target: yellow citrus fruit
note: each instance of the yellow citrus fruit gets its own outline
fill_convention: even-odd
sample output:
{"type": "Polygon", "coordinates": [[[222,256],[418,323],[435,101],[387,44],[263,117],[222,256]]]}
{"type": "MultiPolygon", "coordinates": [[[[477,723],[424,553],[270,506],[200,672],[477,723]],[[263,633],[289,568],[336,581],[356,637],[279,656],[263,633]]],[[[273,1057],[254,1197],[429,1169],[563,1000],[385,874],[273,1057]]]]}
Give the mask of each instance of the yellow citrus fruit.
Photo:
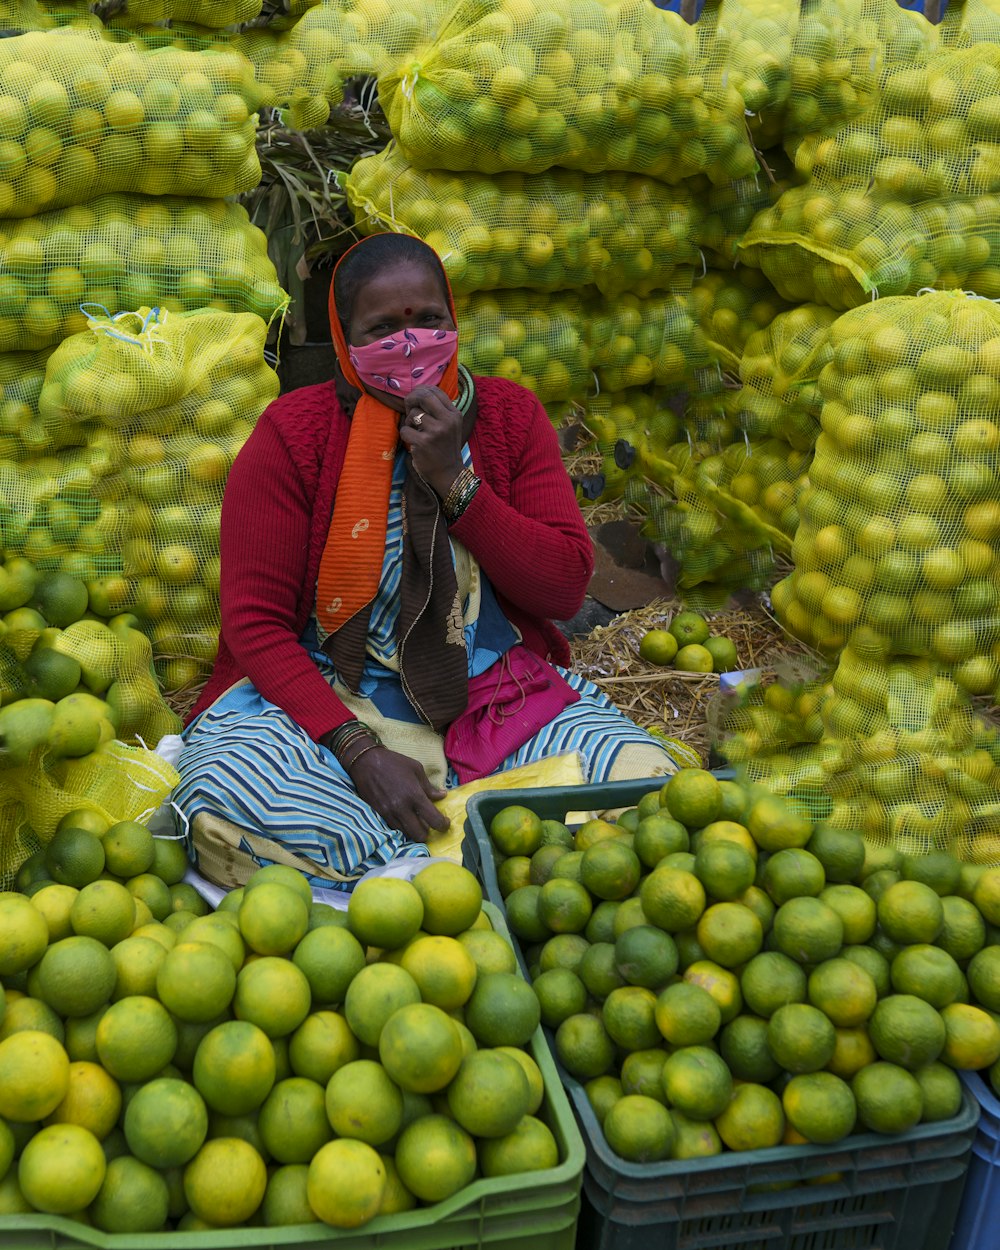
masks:
{"type": "Polygon", "coordinates": [[[661,989],[677,971],[678,955],[676,943],[670,935],[651,925],[636,925],[627,929],[615,939],[615,962],[617,970],[629,985],[640,986],[655,990],[661,989]]]}
{"type": "Polygon", "coordinates": [[[402,1182],[416,1197],[430,1203],[442,1201],[469,1184],[474,1176],[477,1162],[475,1145],[471,1137],[454,1121],[442,1115],[429,1115],[416,1120],[403,1130],[396,1147],[395,1162],[402,1182]]]}
{"type": "Polygon", "coordinates": [[[874,900],[863,890],[855,885],[839,883],[825,887],[819,894],[819,899],[834,911],[841,919],[844,932],[843,941],[845,945],[854,945],[867,942],[875,931],[877,920],[876,906],[874,900]]]}
{"type": "Polygon", "coordinates": [[[894,994],[880,1000],[868,1024],[869,1035],[876,1050],[882,1059],[911,1070],[915,1070],[937,1059],[944,1048],[946,1040],[946,1027],[941,1015],[926,1002],[912,995],[894,994]]]}
{"type": "Polygon", "coordinates": [[[158,1232],[165,1226],[170,1204],[170,1195],[167,1182],[161,1173],[135,1158],[126,1155],[113,1158],[108,1164],[101,1187],[89,1210],[89,1214],[95,1226],[107,1232],[120,1234],[158,1232]]]}
{"type": "Polygon", "coordinates": [[[393,1157],[382,1153],[381,1158],[386,1170],[386,1183],[378,1213],[380,1215],[389,1215],[398,1214],[415,1208],[417,1204],[416,1198],[405,1186],[400,1177],[393,1157]]]}
{"type": "Polygon", "coordinates": [[[709,674],[713,672],[714,666],[714,658],[712,653],[706,646],[692,644],[679,648],[673,660],[674,667],[677,671],[701,674],[709,674]]]}
{"type": "Polygon", "coordinates": [[[972,894],[972,900],[987,922],[992,925],[1000,925],[1000,868],[989,868],[979,877],[974,886],[972,894]]]}
{"type": "Polygon", "coordinates": [[[693,873],[662,865],[651,872],[642,883],[640,889],[641,909],[649,922],[670,933],[677,933],[694,927],[706,907],[706,892],[701,882],[693,873]]]}
{"type": "Polygon", "coordinates": [[[99,879],[81,888],[71,907],[70,918],[73,929],[76,934],[95,938],[106,946],[111,947],[128,936],[134,928],[135,904],[132,896],[124,886],[117,882],[99,879]]]}
{"type": "Polygon", "coordinates": [[[738,653],[735,645],[730,639],[720,636],[709,636],[702,644],[712,657],[713,663],[713,671],[717,673],[729,672],[737,669],[739,664],[738,653]]]}
{"type": "MultiPolygon", "coordinates": [[[[603,1125],[605,1119],[612,1106],[624,1095],[624,1088],[620,1079],[609,1075],[603,1075],[587,1081],[585,1087],[585,1093],[599,1123],[603,1125]]],[[[662,1062],[660,1066],[662,1071],[662,1062]]]]}
{"type": "Polygon", "coordinates": [[[703,885],[708,896],[716,900],[730,901],[740,896],[754,881],[756,874],[756,866],[753,858],[742,846],[730,841],[722,840],[705,842],[699,845],[695,855],[694,872],[703,885]]]}
{"type": "Polygon", "coordinates": [[[669,1105],[692,1119],[715,1120],[729,1103],[733,1091],[732,1076],[723,1059],[714,1051],[705,1046],[692,1046],[676,1050],[666,1058],[663,1071],[663,1084],[669,1105]]]}
{"type": "Polygon", "coordinates": [[[627,1051],[643,1050],[656,1045],[660,1038],[655,1019],[656,998],[652,991],[642,986],[625,985],[612,991],[605,1000],[602,1007],[602,1021],[609,1036],[618,1046],[627,1051]]]}
{"type": "Polygon", "coordinates": [[[263,1198],[267,1180],[267,1172],[263,1159],[253,1147],[241,1139],[221,1137],[207,1141],[187,1166],[184,1173],[184,1192],[191,1210],[197,1217],[216,1227],[231,1227],[245,1222],[255,1213],[263,1198]]]}
{"type": "Polygon", "coordinates": [[[676,1135],[671,1114],[662,1103],[648,1096],[626,1094],[615,1102],[607,1112],[602,1125],[608,1144],[616,1154],[632,1162],[654,1162],[669,1158],[676,1135]]]}
{"type": "Polygon", "coordinates": [[[813,833],[811,821],[778,796],[766,795],[753,800],[747,816],[747,827],[761,849],[775,853],[784,849],[805,847],[813,833]]]}
{"type": "Polygon", "coordinates": [[[346,1139],[329,1142],[318,1151],[309,1164],[307,1180],[307,1192],[309,1204],[320,1220],[334,1227],[353,1228],[365,1224],[380,1212],[387,1181],[385,1165],[377,1152],[364,1142],[346,1139]]]}
{"type": "Polygon", "coordinates": [[[0,975],[7,976],[21,972],[35,965],[42,956],[49,942],[49,929],[44,915],[30,900],[21,895],[9,893],[0,897],[0,975]]]}
{"type": "Polygon", "coordinates": [[[65,1097],[69,1089],[70,1060],[63,1046],[48,1033],[28,1030],[16,1033],[0,1042],[0,1070],[3,1074],[0,1084],[0,1116],[10,1121],[33,1122],[41,1120],[52,1113],[65,1097]]]}
{"type": "Polygon", "coordinates": [[[419,930],[423,919],[423,902],[419,893],[411,883],[397,878],[382,877],[362,881],[352,892],[348,908],[348,920],[350,929],[362,944],[390,950],[395,950],[405,945],[419,930]]]}
{"type": "Polygon", "coordinates": [[[772,930],[773,943],[780,952],[802,964],[816,964],[839,954],[843,941],[844,925],[838,913],[815,897],[796,897],[783,904],[776,913],[772,930]]]}
{"type": "Polygon", "coordinates": [[[963,1099],[961,1081],[953,1069],[940,1062],[936,1062],[926,1066],[914,1073],[922,1092],[923,1100],[922,1122],[936,1122],[949,1119],[957,1115],[961,1108],[963,1099]]]}
{"type": "Polygon", "coordinates": [[[542,823],[539,817],[529,809],[519,805],[512,805],[504,808],[494,816],[490,826],[490,835],[500,852],[507,856],[532,855],[541,846],[543,835],[542,823]]]}
{"type": "Polygon", "coordinates": [[[171,914],[172,908],[170,889],[164,881],[150,873],[143,873],[126,880],[126,887],[136,900],[145,904],[154,920],[162,922],[171,914]]]}
{"type": "Polygon", "coordinates": [[[11,998],[2,1017],[0,1028],[0,1041],[20,1031],[39,1031],[47,1033],[62,1044],[65,1040],[65,1027],[57,1014],[46,1004],[40,1000],[29,995],[21,995],[11,998]]]}
{"type": "Polygon", "coordinates": [[[758,848],[746,827],[736,822],[725,820],[716,820],[696,833],[696,849],[707,842],[716,841],[727,841],[735,843],[743,848],[756,860],[758,855],[758,848]]]}
{"type": "MultiPolygon", "coordinates": [[[[380,1063],[370,1060],[358,1060],[342,1067],[331,1077],[325,1092],[326,1110],[329,1121],[337,1135],[363,1141],[372,1146],[383,1145],[399,1132],[403,1116],[403,1098],[400,1090],[380,1063]]],[[[460,1062],[460,1043],[456,1047],[460,1062]]]]}
{"type": "Polygon", "coordinates": [[[183,935],[185,943],[204,943],[215,946],[222,950],[233,965],[234,971],[238,973],[242,966],[247,954],[246,947],[240,932],[236,916],[232,913],[215,912],[208,915],[195,918],[186,928],[183,935]]]}
{"type": "Polygon", "coordinates": [[[958,999],[964,994],[965,984],[961,969],[951,956],[936,946],[925,944],[917,944],[904,948],[893,960],[891,966],[892,986],[897,993],[915,995],[939,1010],[958,999]]]}
{"type": "Polygon", "coordinates": [[[707,622],[699,615],[690,611],[682,611],[673,617],[670,626],[670,632],[677,640],[680,646],[704,643],[709,636],[709,628],[707,622]]]}
{"type": "Polygon", "coordinates": [[[142,1085],[130,1098],[124,1117],[123,1127],[128,1149],[145,1164],[161,1169],[177,1167],[189,1162],[201,1147],[208,1133],[208,1113],[203,1099],[195,1087],[184,1081],[173,1078],[160,1078],[142,1085]]]}
{"type": "Polygon", "coordinates": [[[292,959],[305,975],[309,983],[314,1004],[332,1006],[341,1003],[352,980],[365,965],[365,952],[355,936],[344,928],[327,925],[309,931],[300,941],[294,951],[292,959]]]}
{"type": "Polygon", "coordinates": [[[427,1002],[406,1005],[390,1016],[381,1032],[378,1047],[381,1062],[391,1078],[403,1089],[415,1093],[433,1093],[445,1088],[458,1071],[463,1055],[462,1039],[455,1024],[440,1007],[427,1002]]]}
{"type": "Polygon", "coordinates": [[[878,924],[893,941],[903,944],[933,943],[943,928],[944,914],[940,896],[929,886],[918,881],[901,880],[889,886],[877,901],[878,924]]]}
{"type": "Polygon", "coordinates": [[[833,1055],[827,1066],[829,1071],[845,1080],[850,1080],[854,1074],[867,1064],[875,1062],[877,1055],[868,1035],[867,1029],[862,1027],[836,1029],[836,1041],[833,1055]]]}
{"type": "Polygon", "coordinates": [[[244,897],[262,885],[272,883],[278,883],[290,889],[300,897],[307,907],[311,906],[313,900],[311,887],[303,874],[296,869],[286,865],[273,864],[256,870],[246,884],[244,897]]]}
{"type": "Polygon", "coordinates": [[[977,1002],[991,1012],[1000,1012],[1000,947],[991,943],[972,957],[966,969],[970,988],[977,1002]]]}
{"type": "Polygon", "coordinates": [[[584,1010],[587,1002],[587,990],[579,976],[567,967],[553,967],[543,971],[533,981],[533,988],[539,1001],[542,1024],[551,1029],[557,1028],[563,1020],[584,1010]]]}
{"type": "Polygon", "coordinates": [[[876,1062],[861,1069],[851,1080],[851,1089],[857,1105],[858,1118],[869,1130],[889,1134],[904,1132],[919,1123],[923,1107],[923,1096],[920,1085],[912,1073],[892,1063],[876,1062]]]}
{"type": "Polygon", "coordinates": [[[100,1189],[106,1170],[105,1155],[97,1138],[86,1129],[74,1124],[57,1124],[40,1129],[25,1145],[18,1167],[17,1178],[24,1196],[34,1209],[48,1214],[67,1215],[83,1211],[93,1201],[100,1189]]]}
{"type": "Polygon", "coordinates": [[[978,1070],[988,1068],[1000,1058],[1000,1025],[992,1015],[978,1007],[956,1002],[943,1007],[940,1014],[945,1026],[946,1038],[941,1057],[943,1062],[955,1068],[966,1070],[978,1070]]]}
{"type": "Polygon", "coordinates": [[[665,811],[659,811],[640,820],[634,832],[633,851],[646,868],[655,869],[665,856],[673,853],[687,851],[690,845],[690,837],[685,827],[665,811]]]}
{"type": "Polygon", "coordinates": [[[742,1006],[742,998],[739,979],[734,973],[709,960],[699,959],[688,965],[683,974],[683,980],[687,983],[699,986],[707,991],[713,997],[720,1009],[723,1024],[727,1023],[738,1015],[742,1006]]]}
{"type": "Polygon", "coordinates": [[[286,954],[292,950],[308,930],[309,916],[309,905],[290,887],[274,881],[267,881],[252,889],[247,889],[239,909],[238,916],[241,934],[249,947],[259,954],[272,956],[286,954]]]}
{"type": "Polygon", "coordinates": [[[469,870],[458,864],[439,862],[422,869],[414,878],[412,883],[423,901],[424,911],[421,927],[429,934],[456,937],[474,924],[482,909],[482,889],[475,877],[469,870]]]}
{"type": "Polygon", "coordinates": [[[85,1060],[70,1063],[68,1089],[63,1099],[45,1120],[46,1124],[71,1123],[87,1129],[102,1142],[117,1124],[122,1105],[121,1091],[114,1079],[99,1065],[85,1060]]]}
{"type": "Polygon", "coordinates": [[[147,872],[152,868],[155,856],[154,839],[148,828],[133,821],[122,821],[111,826],[100,838],[104,848],[106,869],[116,876],[128,879],[147,872]]]}
{"type": "Polygon", "coordinates": [[[353,1033],[364,1045],[376,1047],[383,1027],[392,1014],[405,1005],[420,1002],[420,990],[410,974],[401,967],[390,963],[374,963],[362,969],[350,983],[344,1001],[344,1014],[353,1033]]]}
{"type": "Polygon", "coordinates": [[[834,883],[850,883],[857,878],[864,864],[865,846],[861,836],[853,831],[834,829],[820,824],[815,829],[805,849],[819,860],[823,867],[827,881],[834,883]]]}
{"type": "Polygon", "coordinates": [[[720,818],[722,805],[722,794],[718,780],[704,769],[679,769],[663,787],[661,793],[661,802],[672,817],[688,828],[701,828],[720,818]]]}
{"type": "Polygon", "coordinates": [[[157,974],[156,987],[159,999],[178,1020],[198,1023],[213,1020],[229,1006],[238,980],[231,961],[219,946],[203,942],[186,940],[177,943],[165,956],[157,974]]]}
{"type": "Polygon", "coordinates": [[[701,915],[696,929],[697,939],[707,958],[727,968],[736,968],[746,963],[759,952],[763,939],[763,931],[760,921],[754,913],[742,904],[733,902],[723,902],[712,905],[701,915]]]}
{"type": "Polygon", "coordinates": [[[721,1025],[721,1012],[714,998],[703,987],[682,981],[668,986],[660,992],[656,1002],[655,1015],[656,1025],[664,1039],[672,1045],[681,1047],[700,1044],[710,1041],[717,1033],[721,1025]]]}
{"type": "Polygon", "coordinates": [[[779,952],[769,951],[758,954],[749,961],[740,974],[740,981],[743,997],[750,1009],[761,1017],[770,1018],[778,1008],[789,1003],[805,1001],[807,988],[806,974],[798,964],[779,952]]]}
{"type": "Polygon", "coordinates": [[[721,1139],[730,1150],[739,1151],[770,1148],[781,1143],[785,1129],[785,1117],[781,1101],[773,1091],[764,1086],[750,1082],[736,1087],[728,1104],[715,1119],[715,1126],[721,1139]]]}
{"type": "Polygon", "coordinates": [[[492,931],[473,929],[460,934],[457,939],[470,955],[476,965],[478,975],[484,975],[491,972],[513,972],[517,969],[516,958],[510,945],[501,935],[492,931]]]}
{"type": "MultiPolygon", "coordinates": [[[[74,887],[52,884],[42,888],[31,896],[31,903],[43,916],[47,924],[49,935],[49,942],[55,942],[71,935],[73,931],[70,919],[70,910],[78,892],[74,887]]],[[[3,900],[0,900],[0,926],[4,923],[3,900]]],[[[0,947],[4,939],[0,936],[0,947]]],[[[0,964],[4,958],[0,956],[0,964]]]]}
{"type": "Polygon", "coordinates": [[[935,944],[959,962],[971,961],[985,945],[986,933],[984,920],[974,904],[962,897],[952,895],[941,899],[944,916],[944,926],[935,944]]]}
{"type": "Polygon", "coordinates": [[[600,899],[618,900],[629,896],[638,884],[641,872],[641,863],[634,850],[617,841],[605,840],[593,845],[584,852],[580,867],[582,885],[594,896],[600,899]]]}
{"type": "Polygon", "coordinates": [[[149,871],[168,885],[177,884],[181,882],[189,866],[185,840],[162,837],[154,837],[154,856],[149,871]]]}
{"type": "Polygon", "coordinates": [[[159,968],[166,956],[166,949],[157,942],[147,937],[131,936],[115,945],[111,951],[117,974],[114,996],[114,1001],[133,995],[153,996],[156,992],[156,979],[159,968]]]}
{"type": "Polygon", "coordinates": [[[331,1011],[319,1011],[310,1014],[289,1038],[289,1058],[291,1069],[295,1074],[316,1081],[324,1086],[339,1067],[358,1058],[360,1054],[359,1044],[343,1016],[331,1011]]]}
{"type": "Polygon", "coordinates": [[[836,1036],[833,1024],[820,1010],[808,1004],[792,1003],[779,1008],[771,1017],[768,1024],[768,1046],[775,1061],[787,1071],[796,1074],[815,1072],[827,1065],[833,1056],[836,1044],[836,1036]]]}
{"type": "Polygon", "coordinates": [[[145,938],[154,941],[162,947],[165,951],[171,949],[177,943],[177,934],[165,925],[155,920],[150,923],[141,926],[133,931],[131,938],[145,938]]]}
{"type": "Polygon", "coordinates": [[[773,1080],[780,1075],[779,1067],[771,1055],[768,1044],[768,1021],[746,1014],[741,1014],[724,1026],[718,1037],[719,1051],[737,1080],[759,1083],[765,1083],[773,1080]]]}
{"type": "Polygon", "coordinates": [[[177,1045],[177,1031],[174,1022],[166,1008],[156,999],[145,996],[133,996],[112,1004],[98,1022],[95,1038],[99,1061],[118,1080],[132,1083],[149,1079],[172,1061],[177,1045]]]}
{"type": "Polygon", "coordinates": [[[257,1026],[245,1021],[227,1021],[211,1029],[201,1041],[195,1054],[192,1072],[194,1085],[210,1108],[227,1115],[241,1115],[254,1110],[262,1104],[274,1083],[276,1075],[275,1053],[270,1040],[257,1026]]]}
{"type": "Polygon", "coordinates": [[[406,947],[401,959],[401,967],[409,973],[417,983],[424,1001],[448,1011],[462,1007],[472,994],[477,978],[477,969],[472,957],[456,939],[444,936],[427,936],[418,939],[406,947]]]}
{"type": "Polygon", "coordinates": [[[830,1072],[815,1072],[793,1076],[785,1088],[782,1095],[783,1107],[789,1122],[806,1140],[816,1144],[831,1144],[849,1135],[853,1130],[857,1114],[854,1096],[845,1081],[830,1072]]]}
{"type": "Polygon", "coordinates": [[[494,1052],[503,1054],[515,1060],[521,1067],[528,1082],[529,1090],[529,1099],[527,1109],[527,1114],[534,1115],[540,1108],[544,1098],[544,1081],[540,1068],[533,1058],[522,1049],[515,1047],[497,1047],[494,1052]]]}
{"type": "Polygon", "coordinates": [[[654,629],[646,632],[641,639],[639,647],[639,654],[642,659],[650,663],[660,666],[669,665],[674,659],[678,652],[678,642],[676,637],[667,630],[654,629]]]}
{"type": "Polygon", "coordinates": [[[480,1046],[519,1046],[527,1044],[539,1025],[540,1011],[538,1000],[528,984],[515,974],[501,972],[489,974],[478,979],[474,991],[465,1008],[465,1022],[480,1046]]]}
{"type": "Polygon", "coordinates": [[[236,979],[236,987],[231,1006],[237,1019],[251,1022],[261,1028],[271,1039],[285,1037],[296,1030],[309,1013],[311,1002],[310,986],[305,974],[292,961],[274,956],[263,956],[245,964],[236,979]]]}
{"type": "Polygon", "coordinates": [[[825,1014],[835,1026],[845,1028],[855,1027],[864,1024],[874,1011],[878,998],[877,988],[873,979],[863,968],[845,959],[834,958],[817,965],[808,976],[808,1001],[825,1014]]]}
{"type": "Polygon", "coordinates": [[[263,1145],[274,1160],[281,1164],[307,1163],[332,1135],[331,1128],[326,1112],[324,1088],[317,1083],[303,1077],[290,1077],[276,1083],[258,1112],[258,1126],[263,1145]]]}
{"type": "Polygon", "coordinates": [[[529,1113],[532,1094],[525,1071],[517,1060],[499,1050],[478,1051],[464,1059],[447,1091],[448,1107],[457,1122],[475,1137],[500,1137],[514,1131],[523,1116],[529,1113]]]}

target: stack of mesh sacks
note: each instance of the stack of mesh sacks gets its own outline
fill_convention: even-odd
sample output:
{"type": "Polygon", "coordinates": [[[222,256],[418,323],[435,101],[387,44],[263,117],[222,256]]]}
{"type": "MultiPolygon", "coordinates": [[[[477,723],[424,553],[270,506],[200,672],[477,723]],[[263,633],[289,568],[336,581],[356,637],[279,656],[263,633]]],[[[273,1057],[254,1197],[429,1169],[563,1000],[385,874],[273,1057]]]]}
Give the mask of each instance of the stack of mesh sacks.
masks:
{"type": "Polygon", "coordinates": [[[3,481],[0,548],[30,558],[40,570],[66,572],[84,581],[106,613],[134,609],[155,640],[171,684],[188,683],[213,654],[219,611],[210,557],[189,569],[156,562],[164,549],[180,544],[202,553],[211,520],[191,513],[185,529],[176,513],[218,504],[229,460],[277,389],[273,373],[262,365],[266,327],[285,302],[263,239],[242,208],[227,198],[253,187],[261,174],[255,150],[254,82],[249,63],[235,51],[197,53],[112,42],[91,30],[59,29],[0,40],[0,477],[3,481]],[[199,310],[216,328],[179,356],[166,328],[199,310]],[[118,314],[157,307],[145,339],[118,314]],[[152,571],[124,541],[140,538],[140,526],[153,551],[152,571]],[[221,377],[212,344],[219,334],[229,346],[221,377]],[[130,467],[143,463],[145,495],[130,484],[130,467]],[[162,365],[169,382],[144,391],[145,379],[162,365]],[[158,576],[159,597],[138,579],[158,576]]]}
{"type": "Polygon", "coordinates": [[[512,378],[536,392],[555,420],[581,409],[602,455],[601,498],[623,495],[651,515],[650,533],[667,543],[676,536],[653,519],[653,504],[669,496],[671,514],[691,475],[655,481],[670,449],[695,443],[697,461],[731,443],[735,430],[725,411],[728,375],[734,378],[745,336],[785,308],[766,280],[751,272],[749,285],[731,273],[738,239],[755,213],[774,198],[788,165],[762,171],[755,146],[773,145],[780,133],[789,91],[788,60],[796,6],[784,0],[753,6],[730,0],[706,13],[696,28],[642,0],[504,0],[499,4],[460,0],[432,44],[379,80],[380,97],[396,140],[389,150],[355,164],[345,186],[361,231],[404,230],[428,240],[442,255],[459,302],[466,362],[473,370],[512,378]],[[667,407],[667,398],[682,391],[692,396],[687,415],[667,407]]]}
{"type": "Polygon", "coordinates": [[[744,709],[730,727],[740,730],[729,744],[729,755],[780,791],[825,796],[832,822],[908,850],[950,849],[963,858],[994,862],[1000,858],[1000,745],[996,732],[974,715],[969,696],[1000,696],[1000,310],[992,302],[957,291],[881,299],[839,317],[829,330],[830,358],[820,371],[821,425],[807,491],[800,497],[801,524],[793,545],[794,572],[773,589],[773,605],[785,628],[834,661],[833,671],[813,691],[798,730],[786,715],[776,737],[773,710],[744,709]]]}

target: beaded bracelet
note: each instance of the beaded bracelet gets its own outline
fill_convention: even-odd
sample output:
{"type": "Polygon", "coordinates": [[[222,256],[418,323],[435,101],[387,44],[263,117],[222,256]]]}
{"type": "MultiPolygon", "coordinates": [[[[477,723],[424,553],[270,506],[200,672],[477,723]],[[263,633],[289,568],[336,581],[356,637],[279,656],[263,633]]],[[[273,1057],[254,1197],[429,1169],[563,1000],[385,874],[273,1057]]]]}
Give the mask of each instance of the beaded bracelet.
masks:
{"type": "Polygon", "coordinates": [[[446,520],[450,523],[456,520],[466,511],[479,488],[481,481],[474,473],[471,468],[466,468],[458,475],[442,505],[443,510],[446,520]]]}

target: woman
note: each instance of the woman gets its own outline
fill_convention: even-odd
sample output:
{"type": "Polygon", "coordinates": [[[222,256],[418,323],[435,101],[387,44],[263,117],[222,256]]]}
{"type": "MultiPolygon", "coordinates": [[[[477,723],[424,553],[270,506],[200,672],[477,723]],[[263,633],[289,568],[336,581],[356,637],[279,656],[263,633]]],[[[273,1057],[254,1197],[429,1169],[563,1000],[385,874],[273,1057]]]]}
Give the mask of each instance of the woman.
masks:
{"type": "Polygon", "coordinates": [[[443,267],[432,249],[407,235],[384,234],[365,239],[340,259],[331,288],[331,325],[338,365],[335,381],[295,391],[270,404],[232,467],[221,516],[222,627],[218,660],[186,732],[175,802],[191,827],[202,873],[227,885],[243,881],[257,865],[279,861],[301,867],[315,884],[345,888],[366,871],[402,855],[423,855],[429,831],[448,827],[434,804],[453,785],[552,755],[579,751],[590,781],[663,774],[675,768],[668,752],[619,713],[592,684],[562,670],[570,650],[550,619],[568,619],[580,608],[592,570],[592,546],[545,411],[532,393],[504,379],[472,378],[458,363],[455,309],[443,267]]]}

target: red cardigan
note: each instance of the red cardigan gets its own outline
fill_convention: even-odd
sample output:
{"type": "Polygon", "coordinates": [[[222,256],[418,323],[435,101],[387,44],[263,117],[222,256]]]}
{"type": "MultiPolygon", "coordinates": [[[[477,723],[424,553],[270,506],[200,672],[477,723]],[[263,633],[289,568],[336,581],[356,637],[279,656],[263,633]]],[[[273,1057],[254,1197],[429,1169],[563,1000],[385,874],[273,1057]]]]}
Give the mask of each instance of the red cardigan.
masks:
{"type": "MultiPolygon", "coordinates": [[[[266,409],[232,467],[225,492],[221,522],[221,632],[218,656],[211,677],[190,716],[196,716],[234,683],[244,677],[317,740],[353,715],[331,689],[298,641],[314,609],[316,583],[351,425],[338,405],[333,382],[299,389],[277,399],[266,409]]],[[[469,442],[474,466],[483,481],[469,508],[449,530],[474,556],[492,582],[502,609],[534,652],[561,664],[568,662],[569,646],[548,618],[569,619],[581,607],[593,568],[592,544],[561,458],[557,437],[540,402],[527,390],[503,379],[477,378],[478,417],[469,442]]]]}

